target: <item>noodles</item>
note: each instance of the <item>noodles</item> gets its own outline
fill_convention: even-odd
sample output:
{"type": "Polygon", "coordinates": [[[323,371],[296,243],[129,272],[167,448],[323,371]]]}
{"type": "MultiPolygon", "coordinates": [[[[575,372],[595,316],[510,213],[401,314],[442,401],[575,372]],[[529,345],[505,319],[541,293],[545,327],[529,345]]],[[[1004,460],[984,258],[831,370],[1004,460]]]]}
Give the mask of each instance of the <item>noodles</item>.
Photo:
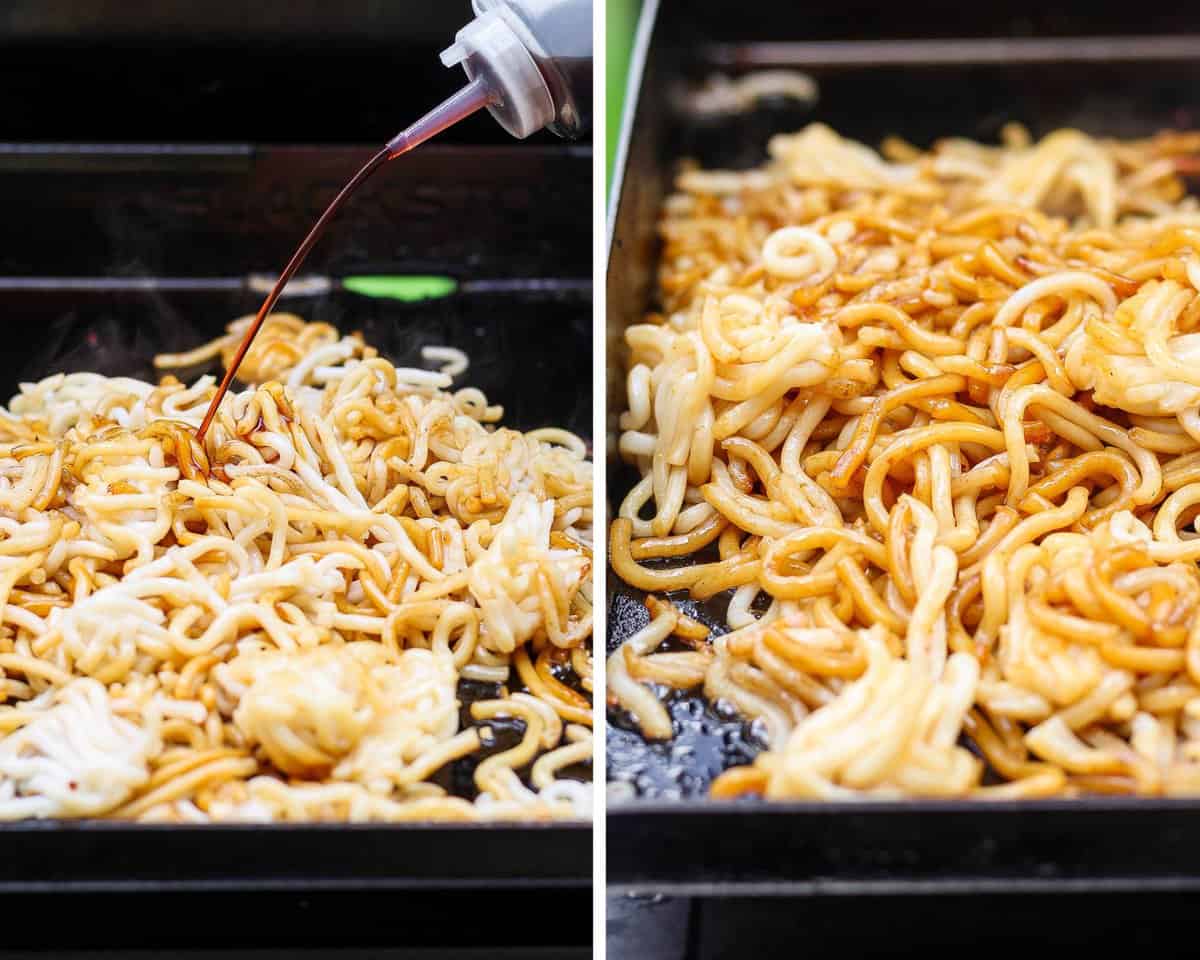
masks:
{"type": "MultiPolygon", "coordinates": [[[[396,368],[356,337],[288,315],[274,315],[240,369],[248,389],[226,398],[202,446],[193,435],[214,388],[209,376],[188,387],[169,375],[158,385],[88,374],[56,375],[22,387],[0,422],[0,818],[110,816],[173,822],[220,820],[540,819],[590,816],[590,785],[577,779],[591,756],[591,468],[581,439],[550,428],[524,434],[493,426],[503,413],[474,389],[447,391],[467,358],[449,347],[426,351],[443,372],[396,368]],[[452,796],[440,771],[466,756],[476,760],[473,795],[452,796]]],[[[225,337],[190,353],[157,358],[159,367],[186,366],[233,354],[245,317],[225,337]]]]}
{"type": "Polygon", "coordinates": [[[954,742],[974,694],[980,665],[970,654],[954,654],[935,683],[913,664],[893,656],[879,627],[860,635],[868,660],[865,672],[825,707],[799,721],[780,751],[761,754],[756,764],[767,797],[829,799],[860,793],[879,795],[931,794],[962,795],[979,778],[980,761],[954,742]]]}
{"type": "Polygon", "coordinates": [[[620,453],[641,472],[611,527],[612,568],[631,585],[650,592],[651,622],[609,657],[609,693],[649,739],[674,734],[657,687],[697,689],[754,722],[768,745],[752,765],[728,769],[711,786],[715,797],[757,794],[772,798],[1067,796],[1096,791],[1169,795],[1198,792],[1200,768],[1200,210],[1175,172],[1193,162],[1196,138],[1172,133],[1137,142],[1104,141],[1065,129],[1036,142],[1014,127],[1001,148],[948,139],[927,152],[893,142],[886,158],[819,125],[770,141],[770,163],[750,172],[685,170],[661,222],[660,313],[629,328],[628,411],[621,418],[620,453]],[[702,601],[730,590],[725,628],[679,642],[682,613],[652,596],[672,590],[702,601]]]}
{"type": "Polygon", "coordinates": [[[105,689],[93,679],[78,679],[62,687],[55,704],[38,703],[39,709],[24,711],[23,725],[0,743],[0,818],[95,815],[114,808],[149,780],[149,758],[161,749],[157,718],[151,713],[144,725],[116,716],[105,689]]]}

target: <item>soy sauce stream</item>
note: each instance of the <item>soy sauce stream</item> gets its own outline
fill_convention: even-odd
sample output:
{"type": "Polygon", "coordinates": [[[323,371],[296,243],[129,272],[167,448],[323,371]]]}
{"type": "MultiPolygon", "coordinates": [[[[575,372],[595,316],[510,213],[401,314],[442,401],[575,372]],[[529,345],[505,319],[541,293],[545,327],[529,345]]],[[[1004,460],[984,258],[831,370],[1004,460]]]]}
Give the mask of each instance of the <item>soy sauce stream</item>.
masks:
{"type": "Polygon", "coordinates": [[[354,192],[384,163],[405,153],[488,104],[491,98],[490,89],[481,81],[476,79],[391,140],[350,179],[321,215],[284,268],[246,333],[215,394],[196,433],[196,438],[201,445],[222,401],[252,343],[289,282],[336,214],[354,192]]]}

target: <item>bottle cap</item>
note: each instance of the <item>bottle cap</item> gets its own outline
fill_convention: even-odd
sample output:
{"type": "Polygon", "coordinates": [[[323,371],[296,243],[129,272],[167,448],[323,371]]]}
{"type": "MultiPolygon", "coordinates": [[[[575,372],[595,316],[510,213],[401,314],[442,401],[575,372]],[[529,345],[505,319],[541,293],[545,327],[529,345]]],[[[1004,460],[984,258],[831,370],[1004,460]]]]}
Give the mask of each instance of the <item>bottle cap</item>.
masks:
{"type": "Polygon", "coordinates": [[[492,97],[487,109],[512,136],[522,139],[553,122],[556,116],[551,93],[531,53],[497,7],[482,12],[458,32],[454,43],[441,54],[442,63],[448,67],[460,62],[471,80],[480,79],[486,84],[492,97]]]}

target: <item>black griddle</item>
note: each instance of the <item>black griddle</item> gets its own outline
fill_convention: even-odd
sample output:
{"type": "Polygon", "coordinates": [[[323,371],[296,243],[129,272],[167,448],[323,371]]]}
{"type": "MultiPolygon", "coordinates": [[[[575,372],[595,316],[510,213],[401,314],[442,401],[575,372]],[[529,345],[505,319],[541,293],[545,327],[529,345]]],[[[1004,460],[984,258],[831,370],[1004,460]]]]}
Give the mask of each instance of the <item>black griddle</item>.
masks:
{"type": "MultiPolygon", "coordinates": [[[[922,146],[951,134],[994,142],[1005,122],[1022,121],[1036,136],[1066,125],[1100,135],[1135,136],[1200,125],[1200,18],[1184,12],[1134,19],[1115,5],[1011,4],[997,9],[937,3],[895,9],[851,3],[807,5],[802,17],[791,4],[747,3],[735,18],[718,2],[645,4],[610,199],[607,304],[609,450],[615,450],[616,418],[625,405],[623,329],[651,309],[657,256],[656,219],[678,160],[694,157],[706,166],[746,168],[763,162],[768,137],[818,120],[871,145],[894,133],[922,146]],[[799,69],[816,83],[816,101],[764,101],[739,114],[696,114],[686,94],[715,72],[735,77],[756,69],[799,69]]],[[[609,891],[701,897],[1023,893],[1200,889],[1200,801],[1098,798],[1010,803],[904,801],[824,804],[709,800],[706,789],[721,770],[750,761],[764,746],[756,727],[717,709],[697,693],[664,693],[677,735],[671,743],[647,743],[622,710],[608,710],[607,775],[625,799],[610,800],[607,817],[609,891]]],[[[607,641],[610,652],[649,620],[640,594],[609,572],[607,641]]],[[[675,595],[683,609],[711,626],[721,625],[728,594],[700,604],[675,595]]],[[[609,510],[613,511],[637,477],[613,457],[608,470],[609,510]]]]}
{"type": "MultiPolygon", "coordinates": [[[[469,4],[426,18],[425,8],[350,3],[336,9],[266,2],[251,15],[239,4],[130,4],[16,5],[0,14],[0,74],[17,84],[0,97],[22,142],[0,143],[0,305],[6,335],[0,343],[0,390],[6,403],[20,384],[62,370],[156,378],[152,356],[195,346],[220,334],[233,318],[256,311],[263,297],[243,283],[251,273],[274,277],[334,193],[388,136],[455,89],[461,77],[437,64],[438,44],[469,16],[469,4]],[[265,115],[271,101],[298,90],[298,102],[278,116],[265,115]]],[[[184,827],[92,821],[0,823],[0,910],[6,918],[0,948],[271,948],[333,956],[340,949],[410,948],[430,958],[469,949],[500,956],[583,956],[591,941],[591,829],[590,824],[219,825],[184,827]]],[[[591,144],[541,136],[519,145],[485,117],[383,168],[351,201],[314,250],[300,275],[447,274],[465,286],[447,298],[411,303],[365,297],[338,289],[316,296],[285,296],[277,309],[360,332],[394,362],[422,366],[420,347],[438,343],[466,350],[472,366],[456,383],[478,386],[505,409],[504,424],[523,429],[560,424],[591,440],[591,144]]],[[[447,787],[470,794],[470,764],[442,771],[447,787]]],[[[464,702],[489,691],[462,689],[464,702]]],[[[187,379],[216,368],[186,370],[187,379]]]]}

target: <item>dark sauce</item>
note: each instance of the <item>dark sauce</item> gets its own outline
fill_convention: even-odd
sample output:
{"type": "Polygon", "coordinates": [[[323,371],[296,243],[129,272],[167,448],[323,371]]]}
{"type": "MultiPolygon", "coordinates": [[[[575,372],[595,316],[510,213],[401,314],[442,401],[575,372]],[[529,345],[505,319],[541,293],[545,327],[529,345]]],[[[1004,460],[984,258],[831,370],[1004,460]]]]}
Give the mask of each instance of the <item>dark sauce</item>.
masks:
{"type": "Polygon", "coordinates": [[[350,179],[321,215],[284,268],[246,333],[215,394],[196,433],[197,439],[202,442],[220,404],[255,338],[289,281],[303,263],[336,214],[356,190],[384,163],[395,155],[389,145],[378,152],[350,179]]]}
{"type": "Polygon", "coordinates": [[[562,57],[542,58],[535,54],[535,59],[556,103],[560,105],[559,117],[550,127],[561,136],[574,139],[592,124],[592,112],[593,62],[591,57],[562,57]]]}
{"type": "MultiPolygon", "coordinates": [[[[706,796],[713,780],[728,768],[752,763],[755,757],[768,747],[758,725],[744,719],[726,705],[709,701],[701,689],[673,690],[659,684],[649,685],[666,708],[672,721],[673,735],[669,741],[648,741],[627,711],[610,705],[607,712],[606,757],[607,782],[629,784],[637,797],[649,800],[675,800],[706,796]]],[[[626,586],[614,576],[609,578],[610,597],[608,650],[610,654],[638,630],[647,625],[650,618],[643,601],[645,594],[626,586]]],[[[710,627],[713,637],[725,632],[725,609],[731,593],[722,594],[702,603],[690,599],[686,593],[673,593],[666,596],[686,614],[710,627]]],[[[665,649],[688,649],[683,645],[668,641],[665,649]]]]}
{"type": "Polygon", "coordinates": [[[671,718],[674,737],[668,741],[647,741],[630,715],[622,709],[610,708],[608,713],[607,744],[607,782],[630,784],[638,797],[654,800],[675,800],[706,796],[713,780],[730,767],[750,764],[766,746],[753,727],[731,711],[721,709],[694,692],[672,690],[652,683],[651,688],[666,707],[671,718]]]}
{"type": "MultiPolygon", "coordinates": [[[[474,779],[475,770],[483,760],[513,748],[521,742],[525,731],[525,722],[515,717],[497,717],[485,721],[475,720],[471,714],[471,705],[477,702],[501,698],[500,685],[463,679],[458,683],[458,694],[460,705],[460,729],[487,727],[492,731],[492,739],[483,743],[481,748],[473,753],[449,763],[428,778],[454,796],[474,801],[479,792],[474,779]]],[[[592,766],[590,761],[569,766],[559,771],[558,777],[589,782],[592,778],[592,766]]],[[[531,786],[529,778],[533,762],[514,770],[525,785],[531,786]]],[[[559,677],[578,692],[585,693],[572,670],[569,676],[559,677]]]]}
{"type": "Polygon", "coordinates": [[[215,394],[197,431],[197,439],[202,442],[220,404],[252,343],[289,281],[303,263],[336,214],[362,184],[383,164],[404,154],[489,103],[489,95],[483,84],[472,82],[391,140],[358,170],[334,198],[316,222],[284,268],[246,333],[215,394]]]}

